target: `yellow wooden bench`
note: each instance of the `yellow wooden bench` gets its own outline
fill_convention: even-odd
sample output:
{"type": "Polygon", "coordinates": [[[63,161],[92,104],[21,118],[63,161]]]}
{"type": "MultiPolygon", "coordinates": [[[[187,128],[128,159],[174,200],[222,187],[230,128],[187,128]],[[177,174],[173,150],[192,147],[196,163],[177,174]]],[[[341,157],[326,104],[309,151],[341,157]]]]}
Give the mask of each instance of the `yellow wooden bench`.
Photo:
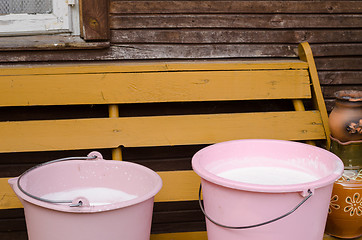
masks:
{"type": "MultiPolygon", "coordinates": [[[[86,64],[22,66],[0,67],[0,108],[33,106],[86,105],[109,105],[109,117],[95,118],[0,121],[0,153],[12,153],[86,149],[113,149],[112,155],[115,160],[122,160],[121,147],[144,147],[207,144],[236,139],[263,138],[313,142],[329,147],[328,118],[311,50],[307,42],[299,45],[299,59],[289,60],[254,61],[213,61],[165,62],[86,64]],[[266,110],[228,113],[163,115],[147,116],[119,117],[119,106],[126,104],[197,102],[262,101],[262,103],[275,100],[288,101],[294,109],[271,111],[266,110]]],[[[155,202],[192,201],[198,199],[199,177],[190,169],[180,171],[158,171],[163,180],[163,188],[155,198],[155,202]]],[[[0,178],[0,209],[22,208],[22,206],[8,185],[7,178],[0,178]]],[[[203,240],[207,238],[205,232],[187,232],[152,234],[151,240],[203,240]]]]}

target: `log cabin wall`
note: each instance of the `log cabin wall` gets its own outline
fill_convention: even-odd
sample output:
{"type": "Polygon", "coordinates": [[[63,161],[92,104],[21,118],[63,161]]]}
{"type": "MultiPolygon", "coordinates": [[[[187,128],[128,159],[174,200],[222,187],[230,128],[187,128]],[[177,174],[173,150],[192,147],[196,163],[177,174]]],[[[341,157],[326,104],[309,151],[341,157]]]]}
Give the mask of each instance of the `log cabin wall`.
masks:
{"type": "MultiPolygon", "coordinates": [[[[159,1],[155,0],[145,1],[131,1],[109,0],[109,9],[93,9],[95,15],[103,11],[109,11],[109,43],[88,44],[85,51],[83,46],[77,48],[77,42],[73,50],[71,47],[58,48],[47,50],[37,50],[37,47],[26,47],[26,42],[12,48],[0,48],[0,65],[12,63],[20,64],[24,63],[28,64],[41,62],[98,61],[148,60],[167,59],[225,59],[258,58],[282,58],[295,57],[297,44],[306,40],[311,44],[328,109],[331,110],[332,105],[333,93],[340,89],[361,89],[362,35],[362,1],[257,1],[159,1]]],[[[42,42],[43,37],[37,41],[42,42]]]]}
{"type": "MultiPolygon", "coordinates": [[[[110,38],[100,42],[89,42],[85,44],[71,43],[62,48],[28,46],[26,41],[16,46],[0,47],[0,67],[6,65],[78,63],[126,61],[193,60],[198,59],[248,59],[293,58],[297,56],[297,44],[306,41],[311,44],[328,111],[333,107],[334,92],[343,89],[353,89],[362,90],[362,1],[356,1],[211,1],[159,1],[155,0],[145,1],[123,1],[111,0],[106,8],[92,10],[101,14],[107,9],[108,14],[109,34],[102,34],[110,38]]],[[[156,204],[152,233],[180,231],[197,231],[205,229],[203,217],[195,201],[175,204],[156,204]]],[[[150,167],[155,170],[190,169],[190,158],[201,146],[127,149],[124,158],[150,167]]],[[[84,155],[89,152],[75,151],[70,153],[55,152],[51,154],[0,154],[0,177],[15,176],[37,163],[60,157],[84,155]],[[15,165],[13,159],[22,159],[21,163],[15,165]]],[[[25,223],[22,210],[6,210],[0,212],[0,240],[26,239],[25,223]]],[[[36,119],[42,117],[43,111],[35,107],[31,115],[26,109],[0,109],[0,121],[23,119],[36,119]]],[[[107,115],[107,110],[94,106],[87,108],[76,106],[65,109],[63,108],[49,110],[51,114],[62,118],[62,112],[66,111],[81,117],[107,115]]],[[[148,106],[125,106],[121,109],[121,115],[147,115],[148,106]]],[[[191,112],[223,111],[231,106],[194,104],[191,112]]],[[[175,105],[160,104],[154,108],[162,114],[173,114],[175,105]]],[[[177,104],[176,107],[182,111],[189,111],[189,105],[177,104]]],[[[100,150],[106,159],[110,159],[111,153],[100,150]]],[[[39,43],[47,36],[43,36],[38,39],[39,43]]]]}

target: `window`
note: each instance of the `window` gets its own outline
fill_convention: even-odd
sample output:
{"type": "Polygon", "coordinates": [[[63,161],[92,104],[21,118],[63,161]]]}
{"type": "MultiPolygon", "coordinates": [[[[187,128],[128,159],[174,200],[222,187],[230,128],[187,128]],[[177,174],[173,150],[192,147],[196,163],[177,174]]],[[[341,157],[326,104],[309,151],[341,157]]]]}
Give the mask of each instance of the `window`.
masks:
{"type": "Polygon", "coordinates": [[[69,33],[73,35],[80,35],[79,20],[79,5],[78,0],[0,0],[0,36],[32,35],[62,33],[69,33]]]}
{"type": "Polygon", "coordinates": [[[93,49],[108,48],[110,45],[109,39],[110,31],[108,24],[109,6],[109,0],[0,0],[0,51],[46,50],[88,49],[93,49]]]}

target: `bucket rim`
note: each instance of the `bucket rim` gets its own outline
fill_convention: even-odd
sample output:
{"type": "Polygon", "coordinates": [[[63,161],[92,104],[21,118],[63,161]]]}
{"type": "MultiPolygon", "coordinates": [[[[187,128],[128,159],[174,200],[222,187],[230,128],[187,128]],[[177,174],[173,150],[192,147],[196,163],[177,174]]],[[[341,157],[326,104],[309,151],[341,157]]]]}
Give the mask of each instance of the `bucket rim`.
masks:
{"type": "Polygon", "coordinates": [[[273,193],[302,192],[306,192],[310,189],[312,190],[329,185],[333,183],[343,175],[344,167],[342,160],[337,156],[331,152],[319,147],[303,143],[285,140],[265,139],[240,139],[238,140],[233,140],[212,144],[198,151],[192,158],[192,167],[195,173],[201,177],[203,181],[207,181],[217,185],[238,190],[243,190],[252,192],[273,193]],[[247,143],[245,142],[260,144],[284,144],[298,146],[302,145],[313,150],[319,151],[323,153],[331,156],[336,163],[336,167],[332,173],[326,176],[314,181],[299,184],[277,185],[267,185],[248,183],[236,181],[217,176],[217,175],[207,170],[201,165],[200,160],[202,154],[215,148],[218,148],[224,145],[239,143],[247,143]]]}
{"type": "MultiPolygon", "coordinates": [[[[147,172],[149,174],[155,179],[155,185],[152,190],[144,194],[133,199],[104,205],[97,205],[77,207],[71,207],[67,204],[60,204],[45,202],[31,197],[22,192],[16,184],[19,177],[15,177],[8,180],[9,183],[18,197],[22,200],[34,205],[52,210],[71,213],[92,213],[110,211],[128,207],[133,206],[146,201],[152,198],[161,190],[162,186],[162,180],[160,176],[154,171],[142,165],[135,163],[131,162],[117,161],[101,159],[97,159],[95,160],[85,160],[89,162],[92,161],[99,163],[100,162],[107,164],[127,165],[135,167],[147,172]]],[[[84,161],[82,160],[71,160],[74,161],[84,161]]]]}

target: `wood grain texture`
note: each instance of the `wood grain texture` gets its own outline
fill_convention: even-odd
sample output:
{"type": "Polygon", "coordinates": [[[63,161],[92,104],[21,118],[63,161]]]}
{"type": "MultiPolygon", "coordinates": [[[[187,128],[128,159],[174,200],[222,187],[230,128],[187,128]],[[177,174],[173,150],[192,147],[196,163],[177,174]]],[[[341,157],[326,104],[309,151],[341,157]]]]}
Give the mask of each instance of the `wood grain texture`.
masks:
{"type": "Polygon", "coordinates": [[[51,36],[45,35],[41,35],[37,36],[32,36],[10,37],[0,37],[0,51],[21,51],[48,50],[46,51],[53,50],[86,49],[101,49],[108,48],[111,44],[108,42],[87,42],[82,39],[78,36],[74,36],[52,35],[51,36]]]}
{"type": "Polygon", "coordinates": [[[121,145],[128,147],[147,146],[200,144],[206,144],[242,138],[266,138],[292,140],[321,139],[326,138],[321,122],[319,111],[307,111],[305,112],[281,112],[259,113],[189,115],[180,116],[139,117],[123,118],[58,120],[15,122],[0,122],[0,132],[1,138],[0,152],[53,151],[51,150],[115,148],[121,145]],[[260,131],[260,126],[263,126],[263,131],[260,131]]]}
{"type": "Polygon", "coordinates": [[[346,90],[347,88],[351,90],[355,90],[362,91],[362,84],[358,84],[360,85],[348,85],[350,86],[342,85],[343,86],[337,85],[328,85],[322,86],[323,91],[325,99],[334,99],[335,97],[334,93],[341,90],[346,90]]]}
{"type": "Polygon", "coordinates": [[[2,76],[0,83],[0,106],[58,105],[75,104],[101,104],[124,103],[169,102],[202,101],[233,100],[272,99],[310,98],[309,77],[306,70],[276,70],[272,71],[261,70],[257,71],[221,71],[179,72],[132,73],[122,74],[112,73],[60,75],[2,76]]]}
{"type": "Polygon", "coordinates": [[[356,85],[361,84],[362,75],[362,71],[320,71],[319,74],[320,81],[322,85],[356,85]]]}
{"type": "Polygon", "coordinates": [[[280,60],[243,61],[233,60],[226,61],[222,60],[194,61],[176,61],[140,62],[126,62],[122,64],[118,62],[89,64],[66,64],[68,63],[58,64],[34,65],[31,68],[26,65],[12,66],[4,66],[0,67],[1,72],[0,76],[18,76],[41,75],[66,74],[93,74],[116,73],[141,73],[164,72],[197,71],[225,71],[248,70],[293,70],[308,69],[308,64],[303,61],[295,59],[283,60],[279,59],[280,60]]]}
{"type": "MultiPolygon", "coordinates": [[[[309,67],[308,69],[312,85],[314,86],[312,90],[314,96],[313,101],[316,109],[320,109],[321,117],[324,128],[324,130],[327,136],[329,136],[330,132],[328,120],[328,115],[326,109],[322,92],[317,71],[312,51],[308,42],[303,42],[298,47],[300,59],[305,61],[308,63],[309,67]]],[[[327,144],[326,149],[329,149],[330,145],[330,140],[331,139],[327,138],[327,144]]]]}
{"type": "MultiPolygon", "coordinates": [[[[78,63],[82,61],[96,61],[100,63],[105,63],[101,61],[131,60],[169,60],[180,59],[185,60],[200,59],[205,60],[219,59],[266,58],[293,58],[297,57],[297,43],[259,43],[257,44],[253,43],[247,44],[243,43],[221,44],[217,43],[203,44],[154,44],[150,43],[140,44],[115,44],[114,42],[110,48],[89,51],[85,50],[70,51],[66,50],[60,51],[37,51],[35,55],[30,52],[14,51],[2,52],[0,55],[0,63],[24,64],[30,61],[35,64],[41,62],[53,63],[70,61],[78,63]]],[[[353,61],[359,61],[362,47],[360,43],[339,43],[329,43],[311,44],[313,52],[317,58],[316,61],[320,61],[318,57],[325,57],[323,69],[318,68],[318,70],[333,70],[344,69],[339,66],[344,66],[348,68],[350,64],[359,65],[353,61]],[[340,58],[349,57],[348,64],[343,64],[340,58]]]]}
{"type": "Polygon", "coordinates": [[[109,0],[80,0],[80,12],[81,32],[81,36],[86,40],[107,40],[109,37],[108,13],[109,0]]]}
{"type": "Polygon", "coordinates": [[[357,71],[361,71],[362,69],[362,57],[360,56],[353,57],[347,56],[344,57],[332,58],[325,57],[327,58],[319,58],[315,59],[316,65],[318,70],[322,70],[320,71],[326,70],[343,71],[352,71],[350,70],[357,71]]]}
{"type": "Polygon", "coordinates": [[[354,56],[358,56],[362,55],[362,43],[323,43],[321,44],[312,44],[311,46],[313,53],[314,58],[323,57],[333,57],[354,56]]]}
{"type": "Polygon", "coordinates": [[[127,30],[111,30],[111,42],[116,43],[173,43],[194,44],[201,43],[205,44],[212,43],[296,43],[305,42],[314,43],[322,43],[327,41],[331,43],[346,42],[354,43],[361,41],[362,30],[337,29],[303,30],[277,30],[231,29],[177,29],[173,30],[165,29],[154,29],[142,30],[136,29],[131,31],[127,30]]]}
{"type": "Polygon", "coordinates": [[[280,13],[362,13],[362,7],[359,1],[121,1],[113,0],[110,4],[110,13],[121,13],[136,14],[149,13],[153,14],[166,13],[263,13],[267,12],[280,13]]]}
{"type": "Polygon", "coordinates": [[[166,14],[148,15],[116,15],[110,16],[110,29],[134,29],[177,28],[224,28],[228,29],[233,28],[245,28],[280,29],[317,28],[342,28],[346,29],[353,28],[361,28],[362,24],[362,15],[358,15],[352,14],[348,15],[344,14],[337,14],[333,15],[317,14],[310,15],[304,14],[263,14],[255,15],[249,14],[245,15],[235,14],[187,14],[166,14]]]}

